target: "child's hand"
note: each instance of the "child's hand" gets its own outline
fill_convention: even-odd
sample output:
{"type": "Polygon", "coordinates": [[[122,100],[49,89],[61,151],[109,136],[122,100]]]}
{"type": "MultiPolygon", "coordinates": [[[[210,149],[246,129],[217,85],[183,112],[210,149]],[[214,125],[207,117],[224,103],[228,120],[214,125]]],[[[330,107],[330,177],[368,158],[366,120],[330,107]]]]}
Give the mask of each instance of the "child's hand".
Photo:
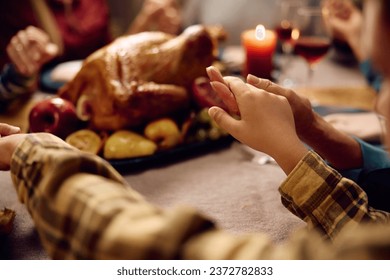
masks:
{"type": "Polygon", "coordinates": [[[293,90],[282,87],[266,79],[261,79],[252,75],[248,75],[247,80],[248,83],[260,89],[268,92],[273,94],[285,97],[288,101],[292,110],[294,116],[295,126],[298,135],[302,140],[306,140],[312,132],[312,127],[315,123],[315,118],[310,101],[305,97],[300,96],[293,91],[293,90]]]}
{"type": "Polygon", "coordinates": [[[214,83],[214,87],[215,86],[219,87],[217,92],[220,97],[228,108],[230,114],[235,115],[240,115],[239,109],[235,98],[231,91],[229,90],[227,81],[226,83],[224,79],[228,80],[232,78],[230,77],[223,77],[217,68],[211,66],[206,69],[206,70],[212,84],[213,84],[213,82],[219,82],[226,85],[226,87],[222,87],[217,84],[214,83]]]}
{"type": "Polygon", "coordinates": [[[239,141],[255,149],[266,153],[273,157],[287,174],[291,171],[308,150],[305,147],[300,141],[295,130],[294,117],[288,101],[285,97],[273,94],[255,87],[242,81],[238,78],[231,77],[221,80],[214,79],[211,83],[215,90],[221,94],[221,98],[226,97],[231,100],[235,100],[242,119],[237,120],[220,108],[216,107],[210,108],[209,114],[219,126],[228,132],[239,141]]]}

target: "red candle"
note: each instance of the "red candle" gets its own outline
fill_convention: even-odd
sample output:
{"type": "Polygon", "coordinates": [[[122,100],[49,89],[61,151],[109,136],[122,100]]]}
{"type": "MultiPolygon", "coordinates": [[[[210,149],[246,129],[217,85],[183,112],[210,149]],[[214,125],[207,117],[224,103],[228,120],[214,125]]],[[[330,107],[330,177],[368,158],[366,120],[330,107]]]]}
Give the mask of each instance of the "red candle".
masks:
{"type": "Polygon", "coordinates": [[[256,29],[244,31],[241,35],[242,44],[244,48],[246,55],[246,63],[244,67],[243,75],[252,74],[259,77],[264,78],[270,79],[273,66],[273,57],[276,47],[277,41],[277,37],[275,32],[270,30],[266,30],[263,25],[259,25],[256,29]]]}

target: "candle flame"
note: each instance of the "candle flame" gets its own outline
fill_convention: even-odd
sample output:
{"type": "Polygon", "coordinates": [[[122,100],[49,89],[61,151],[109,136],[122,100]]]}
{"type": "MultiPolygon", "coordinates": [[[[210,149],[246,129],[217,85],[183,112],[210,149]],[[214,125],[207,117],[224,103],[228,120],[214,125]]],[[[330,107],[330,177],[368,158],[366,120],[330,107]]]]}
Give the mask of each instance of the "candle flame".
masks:
{"type": "Polygon", "coordinates": [[[291,34],[291,37],[293,40],[297,40],[300,36],[300,31],[296,28],[294,28],[291,34]]]}
{"type": "Polygon", "coordinates": [[[257,24],[256,29],[255,35],[257,40],[261,40],[261,41],[265,39],[266,35],[266,31],[264,26],[262,25],[258,25],[257,24]]]}

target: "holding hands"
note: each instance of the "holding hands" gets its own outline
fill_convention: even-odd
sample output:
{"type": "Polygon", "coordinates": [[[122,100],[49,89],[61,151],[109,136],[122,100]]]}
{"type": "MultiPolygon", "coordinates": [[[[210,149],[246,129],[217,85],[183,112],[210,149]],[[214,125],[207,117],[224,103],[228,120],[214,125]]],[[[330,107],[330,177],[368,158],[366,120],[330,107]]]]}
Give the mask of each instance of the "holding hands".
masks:
{"type": "MultiPolygon", "coordinates": [[[[211,85],[224,101],[232,114],[240,115],[240,119],[236,119],[220,108],[216,107],[210,108],[209,113],[216,123],[238,140],[254,149],[268,154],[274,158],[285,172],[289,174],[296,165],[303,157],[307,153],[307,149],[300,140],[296,131],[293,111],[288,99],[283,94],[288,95],[287,90],[279,87],[266,80],[262,80],[255,77],[250,77],[247,84],[238,78],[232,77],[227,77],[223,78],[217,69],[210,66],[207,70],[211,81],[211,85]],[[279,91],[284,94],[275,93],[271,91],[279,91]]],[[[304,107],[297,99],[297,105],[296,116],[302,113],[299,109],[298,105],[304,107]]]]}
{"type": "Polygon", "coordinates": [[[210,108],[209,113],[216,123],[238,140],[256,150],[266,153],[275,159],[285,173],[289,174],[296,165],[303,157],[307,153],[307,149],[303,142],[309,146],[334,167],[338,169],[344,169],[359,168],[363,162],[362,154],[359,142],[347,134],[338,130],[312,110],[311,103],[307,98],[300,96],[290,89],[284,88],[266,79],[258,78],[252,75],[248,75],[246,83],[235,77],[222,77],[221,73],[214,67],[208,67],[207,72],[214,89],[225,103],[230,112],[226,112],[218,107],[210,108]],[[241,116],[239,120],[233,118],[229,114],[241,116]]]}
{"type": "Polygon", "coordinates": [[[24,76],[32,76],[36,75],[44,64],[58,55],[58,48],[54,43],[50,43],[48,35],[42,30],[32,26],[30,26],[25,29],[18,32],[11,40],[7,47],[7,51],[8,55],[15,66],[18,72],[24,76]]]}

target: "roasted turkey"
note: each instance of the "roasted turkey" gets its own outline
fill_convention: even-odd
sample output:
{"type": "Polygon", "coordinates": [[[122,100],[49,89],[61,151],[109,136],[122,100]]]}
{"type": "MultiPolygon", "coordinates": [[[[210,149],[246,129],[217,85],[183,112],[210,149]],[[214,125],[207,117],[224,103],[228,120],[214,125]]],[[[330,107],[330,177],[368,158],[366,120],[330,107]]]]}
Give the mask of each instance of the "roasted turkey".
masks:
{"type": "Polygon", "coordinates": [[[134,127],[160,117],[165,116],[186,108],[189,104],[190,98],[189,89],[195,78],[205,75],[205,68],[213,63],[215,57],[216,33],[205,27],[197,25],[188,28],[178,36],[174,36],[159,32],[145,32],[134,35],[120,37],[110,44],[87,57],[77,75],[59,91],[59,96],[71,101],[76,105],[80,117],[89,121],[91,127],[100,130],[115,130],[134,127]]]}

